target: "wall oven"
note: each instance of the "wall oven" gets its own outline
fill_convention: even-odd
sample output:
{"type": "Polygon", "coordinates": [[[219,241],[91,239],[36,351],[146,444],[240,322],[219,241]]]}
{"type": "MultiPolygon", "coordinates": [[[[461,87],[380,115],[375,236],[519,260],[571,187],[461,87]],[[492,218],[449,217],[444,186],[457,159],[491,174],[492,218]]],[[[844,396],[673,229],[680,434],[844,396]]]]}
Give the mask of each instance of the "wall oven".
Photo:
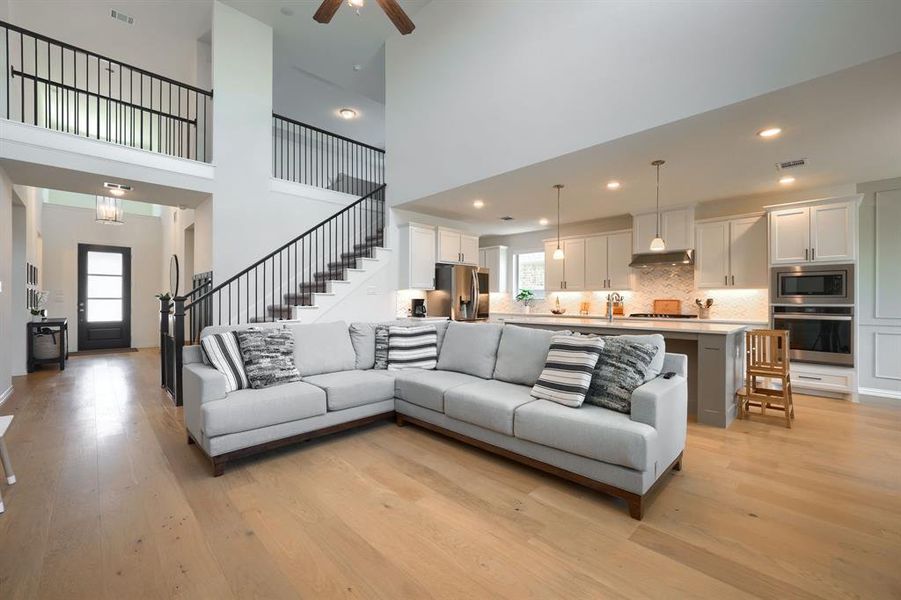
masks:
{"type": "Polygon", "coordinates": [[[810,305],[815,304],[854,305],[854,264],[844,264],[842,265],[804,265],[777,267],[771,268],[771,305],[792,304],[810,305]]]}
{"type": "Polygon", "coordinates": [[[773,329],[789,330],[790,358],[797,361],[850,367],[854,365],[854,330],[853,307],[797,306],[773,306],[772,311],[773,329]]]}

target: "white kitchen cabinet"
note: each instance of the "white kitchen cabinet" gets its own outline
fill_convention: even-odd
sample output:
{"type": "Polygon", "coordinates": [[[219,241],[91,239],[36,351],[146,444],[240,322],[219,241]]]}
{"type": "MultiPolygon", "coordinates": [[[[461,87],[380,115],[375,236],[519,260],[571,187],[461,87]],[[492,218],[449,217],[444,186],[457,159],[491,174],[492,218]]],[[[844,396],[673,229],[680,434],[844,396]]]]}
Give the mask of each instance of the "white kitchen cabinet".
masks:
{"type": "MultiPolygon", "coordinates": [[[[694,207],[688,207],[661,211],[659,232],[665,243],[667,251],[685,250],[693,248],[694,241],[694,207]]],[[[650,253],[650,245],[657,232],[657,213],[646,213],[633,216],[633,228],[632,235],[633,245],[632,250],[634,254],[650,253]]]]}
{"type": "Polygon", "coordinates": [[[585,247],[584,290],[601,290],[605,289],[620,290],[626,290],[631,289],[631,269],[628,264],[631,262],[632,250],[631,231],[591,237],[585,239],[585,247]]]}
{"type": "Polygon", "coordinates": [[[465,234],[461,234],[460,249],[461,258],[460,262],[466,264],[475,265],[479,265],[479,237],[465,234]]]}
{"type": "Polygon", "coordinates": [[[487,268],[489,272],[489,291],[493,293],[503,293],[507,291],[507,246],[494,246],[494,247],[479,248],[479,266],[483,268],[487,268]]]}
{"type": "Polygon", "coordinates": [[[586,239],[571,239],[562,241],[565,254],[564,262],[564,278],[563,276],[564,289],[568,291],[585,289],[585,260],[586,256],[585,251],[586,239]]]}
{"type": "Polygon", "coordinates": [[[854,262],[857,256],[857,212],[861,195],[781,206],[767,207],[769,211],[769,232],[770,264],[775,265],[808,263],[812,262],[827,263],[854,262]]]}
{"type": "Polygon", "coordinates": [[[418,289],[429,290],[434,289],[435,282],[436,244],[436,231],[434,227],[413,223],[409,223],[399,227],[400,249],[400,274],[399,289],[418,289]]]}
{"type": "Polygon", "coordinates": [[[444,263],[465,264],[477,265],[479,257],[478,237],[465,234],[456,230],[441,227],[437,228],[437,252],[438,262],[444,263]]]}
{"type": "Polygon", "coordinates": [[[700,288],[767,288],[766,237],[766,219],[754,216],[743,218],[700,223],[696,227],[696,285],[700,288]]]}
{"type": "Polygon", "coordinates": [[[545,291],[562,291],[564,288],[564,260],[557,260],[552,257],[557,247],[557,240],[545,242],[545,291]]]}

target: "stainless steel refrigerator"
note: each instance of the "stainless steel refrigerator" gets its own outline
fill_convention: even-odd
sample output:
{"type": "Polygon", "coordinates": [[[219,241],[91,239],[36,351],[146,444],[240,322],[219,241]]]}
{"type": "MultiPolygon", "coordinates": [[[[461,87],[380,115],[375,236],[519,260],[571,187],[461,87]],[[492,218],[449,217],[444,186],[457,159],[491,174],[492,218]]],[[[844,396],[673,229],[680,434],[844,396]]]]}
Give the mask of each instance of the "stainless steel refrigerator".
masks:
{"type": "Polygon", "coordinates": [[[439,264],[436,268],[436,289],[427,293],[427,308],[429,316],[445,316],[457,321],[468,321],[487,320],[489,315],[489,269],[471,266],[439,264]]]}

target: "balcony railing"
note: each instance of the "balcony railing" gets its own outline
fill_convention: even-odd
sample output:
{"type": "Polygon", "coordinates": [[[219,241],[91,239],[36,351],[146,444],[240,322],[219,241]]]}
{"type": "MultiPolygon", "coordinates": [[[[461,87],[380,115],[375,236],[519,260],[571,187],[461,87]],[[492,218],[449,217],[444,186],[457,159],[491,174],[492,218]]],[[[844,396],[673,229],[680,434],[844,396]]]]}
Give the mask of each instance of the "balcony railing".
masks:
{"type": "Polygon", "coordinates": [[[384,184],[384,150],[277,114],[273,114],[273,176],[284,180],[337,191],[360,197],[368,194],[384,184]]]}
{"type": "Polygon", "coordinates": [[[188,159],[209,162],[211,155],[211,116],[212,92],[198,88],[4,22],[0,20],[0,52],[6,80],[0,91],[0,115],[8,120],[188,159]]]}

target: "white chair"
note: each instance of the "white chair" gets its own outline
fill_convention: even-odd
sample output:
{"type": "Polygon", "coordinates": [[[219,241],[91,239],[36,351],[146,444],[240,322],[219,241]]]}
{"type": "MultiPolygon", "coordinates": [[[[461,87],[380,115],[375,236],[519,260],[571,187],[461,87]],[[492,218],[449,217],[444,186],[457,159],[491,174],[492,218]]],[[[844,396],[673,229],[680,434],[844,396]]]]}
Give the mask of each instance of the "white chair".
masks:
{"type": "MultiPolygon", "coordinates": [[[[0,416],[0,463],[1,461],[5,472],[8,484],[11,485],[17,481],[13,471],[8,451],[5,444],[4,437],[13,419],[13,416],[0,416]]],[[[0,496],[0,513],[5,512],[2,496],[0,496]]]]}

